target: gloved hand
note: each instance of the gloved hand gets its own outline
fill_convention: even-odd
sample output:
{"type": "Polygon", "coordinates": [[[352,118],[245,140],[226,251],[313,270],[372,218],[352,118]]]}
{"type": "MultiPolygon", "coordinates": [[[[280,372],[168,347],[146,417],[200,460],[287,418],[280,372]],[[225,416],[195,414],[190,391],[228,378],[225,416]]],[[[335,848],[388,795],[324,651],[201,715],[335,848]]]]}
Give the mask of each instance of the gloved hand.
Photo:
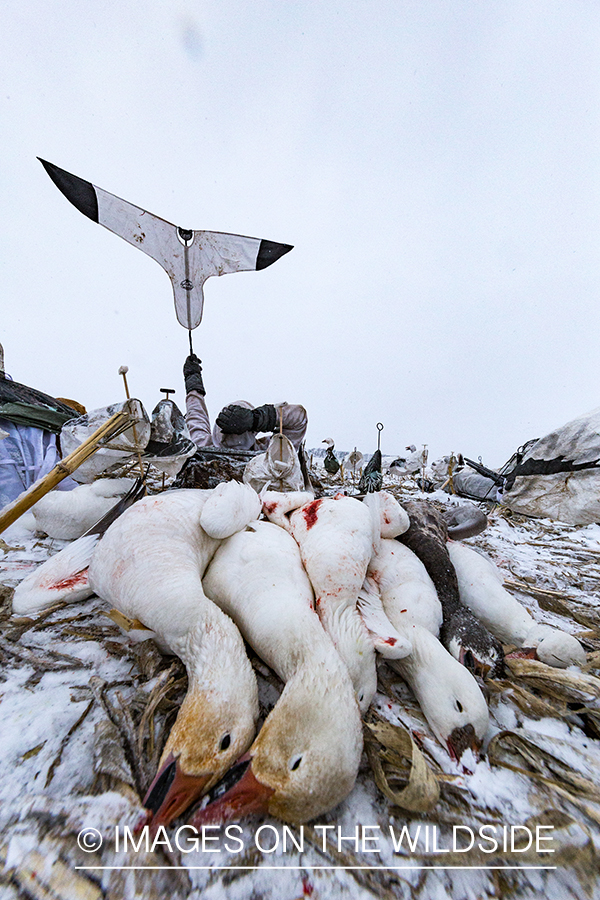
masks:
{"type": "Polygon", "coordinates": [[[186,358],[183,368],[183,373],[185,381],[186,394],[193,390],[204,396],[206,392],[203,383],[201,361],[193,352],[186,358]]]}
{"type": "Polygon", "coordinates": [[[242,434],[248,431],[254,431],[254,410],[235,405],[229,405],[222,410],[216,419],[217,426],[226,434],[242,434]]]}
{"type": "Polygon", "coordinates": [[[273,432],[277,424],[277,413],[275,407],[269,403],[253,409],[254,419],[252,431],[256,432],[273,432]]]}
{"type": "Polygon", "coordinates": [[[277,421],[277,415],[274,405],[267,404],[252,410],[235,405],[230,405],[224,408],[216,419],[216,424],[225,434],[241,434],[248,431],[255,432],[269,432],[275,429],[277,421]]]}

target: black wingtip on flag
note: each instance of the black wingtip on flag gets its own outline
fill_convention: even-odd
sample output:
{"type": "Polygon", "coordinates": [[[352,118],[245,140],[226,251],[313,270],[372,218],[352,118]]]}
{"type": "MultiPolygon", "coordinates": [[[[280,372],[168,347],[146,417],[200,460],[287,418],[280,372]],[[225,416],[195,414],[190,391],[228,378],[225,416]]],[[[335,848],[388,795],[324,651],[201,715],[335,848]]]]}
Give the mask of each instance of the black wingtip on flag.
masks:
{"type": "Polygon", "coordinates": [[[89,218],[110,230],[157,261],[169,275],[173,288],[177,318],[181,325],[190,330],[200,325],[203,307],[203,285],[208,277],[240,271],[261,270],[271,265],[294,248],[290,245],[246,236],[200,230],[192,231],[178,227],[38,157],[54,184],[77,209],[89,218]]]}
{"type": "Polygon", "coordinates": [[[256,263],[256,270],[260,270],[269,266],[291,250],[294,246],[290,245],[277,243],[263,239],[261,241],[256,263]]]}
{"type": "Polygon", "coordinates": [[[77,209],[93,221],[98,222],[98,204],[95,190],[93,185],[38,157],[50,177],[58,188],[77,209]]]}

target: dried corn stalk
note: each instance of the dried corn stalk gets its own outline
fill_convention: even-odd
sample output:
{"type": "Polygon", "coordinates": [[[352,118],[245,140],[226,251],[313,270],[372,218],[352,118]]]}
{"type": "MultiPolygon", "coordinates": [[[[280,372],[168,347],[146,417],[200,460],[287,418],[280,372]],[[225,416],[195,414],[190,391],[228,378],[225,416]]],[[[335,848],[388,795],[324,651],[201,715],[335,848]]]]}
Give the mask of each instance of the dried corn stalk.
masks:
{"type": "Polygon", "coordinates": [[[436,777],[427,764],[423,755],[413,740],[409,732],[404,727],[381,720],[376,722],[367,722],[366,750],[374,775],[377,786],[392,803],[404,809],[415,812],[427,812],[433,809],[439,800],[440,788],[436,777]],[[390,779],[406,779],[409,766],[410,770],[406,786],[400,790],[394,790],[390,784],[390,779]]]}

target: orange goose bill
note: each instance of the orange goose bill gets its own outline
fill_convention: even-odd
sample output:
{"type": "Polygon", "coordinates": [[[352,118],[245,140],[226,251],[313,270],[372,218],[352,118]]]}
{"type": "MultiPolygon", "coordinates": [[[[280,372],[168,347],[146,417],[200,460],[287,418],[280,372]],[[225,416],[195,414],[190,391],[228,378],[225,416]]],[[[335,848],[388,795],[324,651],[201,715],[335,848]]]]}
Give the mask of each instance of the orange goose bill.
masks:
{"type": "Polygon", "coordinates": [[[274,794],[274,789],[258,781],[252,769],[252,759],[249,753],[245,753],[228,771],[207,795],[207,803],[193,815],[191,823],[194,827],[210,824],[223,824],[230,821],[237,821],[252,813],[267,813],[270,798],[274,794]]]}

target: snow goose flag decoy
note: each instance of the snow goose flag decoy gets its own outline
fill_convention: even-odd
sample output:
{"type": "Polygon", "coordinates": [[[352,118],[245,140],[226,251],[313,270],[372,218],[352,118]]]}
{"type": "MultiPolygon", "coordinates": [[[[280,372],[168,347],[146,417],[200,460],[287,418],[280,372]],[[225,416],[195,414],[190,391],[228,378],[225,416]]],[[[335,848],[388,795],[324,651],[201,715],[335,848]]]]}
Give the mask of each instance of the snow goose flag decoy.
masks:
{"type": "Polygon", "coordinates": [[[291,245],[239,235],[209,231],[189,230],[176,226],[40,158],[42,164],[57,187],[80,212],[140,249],[159,263],[166,271],[172,281],[177,320],[190,331],[200,324],[203,307],[203,284],[209,276],[266,268],[292,249],[291,245]]]}

